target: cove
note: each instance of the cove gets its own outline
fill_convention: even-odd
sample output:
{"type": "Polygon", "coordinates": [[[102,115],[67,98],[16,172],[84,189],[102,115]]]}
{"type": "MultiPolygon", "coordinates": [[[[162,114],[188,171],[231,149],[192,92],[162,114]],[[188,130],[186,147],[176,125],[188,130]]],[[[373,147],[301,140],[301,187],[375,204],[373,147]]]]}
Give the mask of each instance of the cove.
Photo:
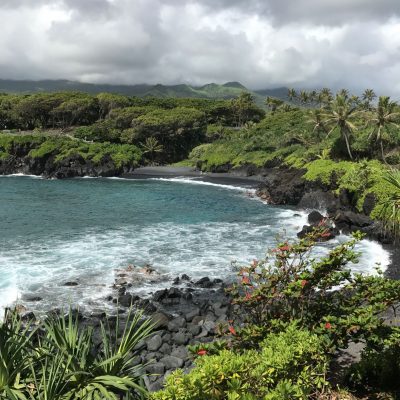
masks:
{"type": "MultiPolygon", "coordinates": [[[[142,293],[153,292],[163,286],[168,287],[175,276],[185,273],[196,279],[206,276],[225,279],[234,274],[232,263],[244,264],[264,256],[268,248],[274,247],[278,236],[293,238],[305,222],[306,215],[292,208],[269,206],[249,195],[250,188],[205,183],[196,179],[126,179],[108,178],[57,180],[47,180],[38,178],[9,176],[0,178],[0,306],[3,307],[18,299],[30,309],[43,310],[55,307],[65,307],[71,303],[82,307],[97,308],[105,307],[105,300],[115,276],[115,270],[132,264],[137,265],[149,264],[166,277],[161,282],[140,286],[132,290],[142,293]],[[70,281],[78,282],[78,286],[68,287],[63,285],[70,281]],[[39,297],[43,300],[31,301],[39,297]]],[[[389,262],[389,256],[377,243],[364,240],[359,247],[363,254],[360,263],[353,268],[362,272],[372,272],[377,261],[385,268],[389,262]]],[[[328,245],[321,245],[318,250],[323,253],[328,245]]],[[[329,245],[346,238],[339,237],[329,245]]]]}

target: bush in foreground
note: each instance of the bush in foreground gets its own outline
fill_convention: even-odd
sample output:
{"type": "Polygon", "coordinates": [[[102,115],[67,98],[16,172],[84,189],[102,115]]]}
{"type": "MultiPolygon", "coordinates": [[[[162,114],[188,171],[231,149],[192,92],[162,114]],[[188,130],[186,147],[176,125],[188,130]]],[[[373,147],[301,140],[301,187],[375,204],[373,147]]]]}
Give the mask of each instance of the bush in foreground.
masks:
{"type": "Polygon", "coordinates": [[[239,399],[244,400],[269,399],[305,399],[317,392],[323,392],[327,386],[326,375],[328,359],[324,353],[321,338],[292,324],[284,332],[269,335],[261,344],[259,351],[249,350],[241,353],[223,349],[218,355],[209,356],[205,355],[197,358],[195,369],[186,375],[180,370],[168,376],[165,390],[152,395],[154,400],[168,400],[239,399]]]}
{"type": "Polygon", "coordinates": [[[23,324],[17,314],[7,313],[4,320],[0,325],[0,399],[15,400],[25,400],[29,399],[42,400],[108,399],[112,400],[125,399],[139,399],[146,395],[142,380],[143,373],[142,366],[134,364],[135,348],[139,341],[148,336],[152,328],[152,323],[148,320],[142,321],[142,313],[130,314],[125,318],[123,327],[119,317],[113,326],[107,322],[101,324],[100,337],[100,345],[96,346],[93,327],[82,327],[71,310],[68,315],[50,319],[36,327],[32,324],[23,324]]]}

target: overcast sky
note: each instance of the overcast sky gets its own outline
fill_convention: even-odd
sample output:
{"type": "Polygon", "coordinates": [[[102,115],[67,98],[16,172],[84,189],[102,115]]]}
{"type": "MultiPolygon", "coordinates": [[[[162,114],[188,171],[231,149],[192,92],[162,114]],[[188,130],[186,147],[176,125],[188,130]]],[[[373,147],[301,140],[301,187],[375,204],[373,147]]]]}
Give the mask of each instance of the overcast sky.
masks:
{"type": "Polygon", "coordinates": [[[388,93],[400,98],[400,0],[0,0],[0,78],[14,79],[67,79],[92,82],[134,84],[139,83],[180,83],[203,84],[213,82],[239,81],[250,88],[266,88],[280,86],[350,88],[355,91],[367,87],[375,88],[379,93],[388,93]]]}

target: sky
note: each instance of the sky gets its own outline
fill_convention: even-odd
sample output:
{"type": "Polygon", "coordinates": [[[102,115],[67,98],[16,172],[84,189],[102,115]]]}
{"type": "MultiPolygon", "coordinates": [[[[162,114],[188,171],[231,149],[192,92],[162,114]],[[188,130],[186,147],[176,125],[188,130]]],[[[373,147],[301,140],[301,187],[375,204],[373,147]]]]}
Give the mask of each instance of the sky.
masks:
{"type": "Polygon", "coordinates": [[[155,83],[169,84],[184,83],[199,85],[214,82],[238,81],[251,89],[281,87],[312,88],[329,87],[336,89],[346,87],[355,92],[367,88],[373,88],[379,93],[400,97],[400,0],[110,0],[0,0],[0,79],[66,79],[86,82],[122,84],[155,83]]]}

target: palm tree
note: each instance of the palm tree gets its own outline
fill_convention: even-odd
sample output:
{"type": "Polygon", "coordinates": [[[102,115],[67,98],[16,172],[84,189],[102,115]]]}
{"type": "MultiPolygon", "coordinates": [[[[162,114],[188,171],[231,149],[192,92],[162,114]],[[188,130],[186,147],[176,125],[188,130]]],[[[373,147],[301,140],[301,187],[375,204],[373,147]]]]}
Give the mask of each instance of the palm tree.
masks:
{"type": "Polygon", "coordinates": [[[389,96],[379,96],[378,104],[372,115],[370,115],[367,123],[373,127],[369,138],[375,137],[375,141],[379,144],[381,153],[382,160],[386,163],[384,152],[384,148],[383,144],[387,137],[390,127],[396,127],[400,126],[396,123],[400,118],[400,112],[396,111],[397,104],[395,101],[391,101],[389,96]]]}
{"type": "Polygon", "coordinates": [[[362,98],[364,102],[364,105],[366,109],[370,109],[370,105],[373,100],[377,97],[373,89],[365,89],[365,90],[362,95],[362,98]]]}
{"type": "Polygon", "coordinates": [[[310,96],[308,92],[304,90],[301,90],[299,94],[299,99],[301,102],[301,103],[305,105],[306,104],[310,101],[310,96]]]}
{"type": "Polygon", "coordinates": [[[159,153],[163,152],[163,147],[158,141],[156,138],[151,136],[146,138],[145,143],[141,144],[143,151],[144,154],[149,153],[151,158],[151,162],[153,165],[155,153],[159,153]]]}
{"type": "Polygon", "coordinates": [[[326,106],[327,105],[331,102],[333,98],[331,90],[328,88],[322,88],[320,92],[318,94],[318,100],[321,106],[324,105],[326,106]]]}
{"type": "Polygon", "coordinates": [[[356,128],[352,122],[357,114],[357,108],[347,97],[337,94],[334,100],[330,103],[330,107],[320,116],[325,124],[332,127],[328,134],[329,135],[334,129],[338,128],[346,144],[347,149],[350,159],[353,159],[350,146],[350,137],[352,133],[356,128]]]}
{"type": "Polygon", "coordinates": [[[310,111],[310,118],[307,122],[313,125],[313,133],[318,133],[318,137],[319,137],[319,133],[322,132],[326,134],[329,132],[325,124],[325,122],[323,118],[323,110],[317,108],[310,111]]]}
{"type": "Polygon", "coordinates": [[[290,88],[289,90],[288,88],[288,96],[287,94],[289,101],[293,101],[297,96],[296,90],[294,88],[290,88]]]}
{"type": "Polygon", "coordinates": [[[265,101],[265,104],[270,108],[272,113],[274,113],[280,105],[281,106],[284,102],[284,101],[280,99],[268,96],[265,101]]]}
{"type": "Polygon", "coordinates": [[[347,99],[349,96],[349,92],[348,90],[343,88],[344,89],[340,89],[337,94],[342,97],[343,97],[347,99]]]}

